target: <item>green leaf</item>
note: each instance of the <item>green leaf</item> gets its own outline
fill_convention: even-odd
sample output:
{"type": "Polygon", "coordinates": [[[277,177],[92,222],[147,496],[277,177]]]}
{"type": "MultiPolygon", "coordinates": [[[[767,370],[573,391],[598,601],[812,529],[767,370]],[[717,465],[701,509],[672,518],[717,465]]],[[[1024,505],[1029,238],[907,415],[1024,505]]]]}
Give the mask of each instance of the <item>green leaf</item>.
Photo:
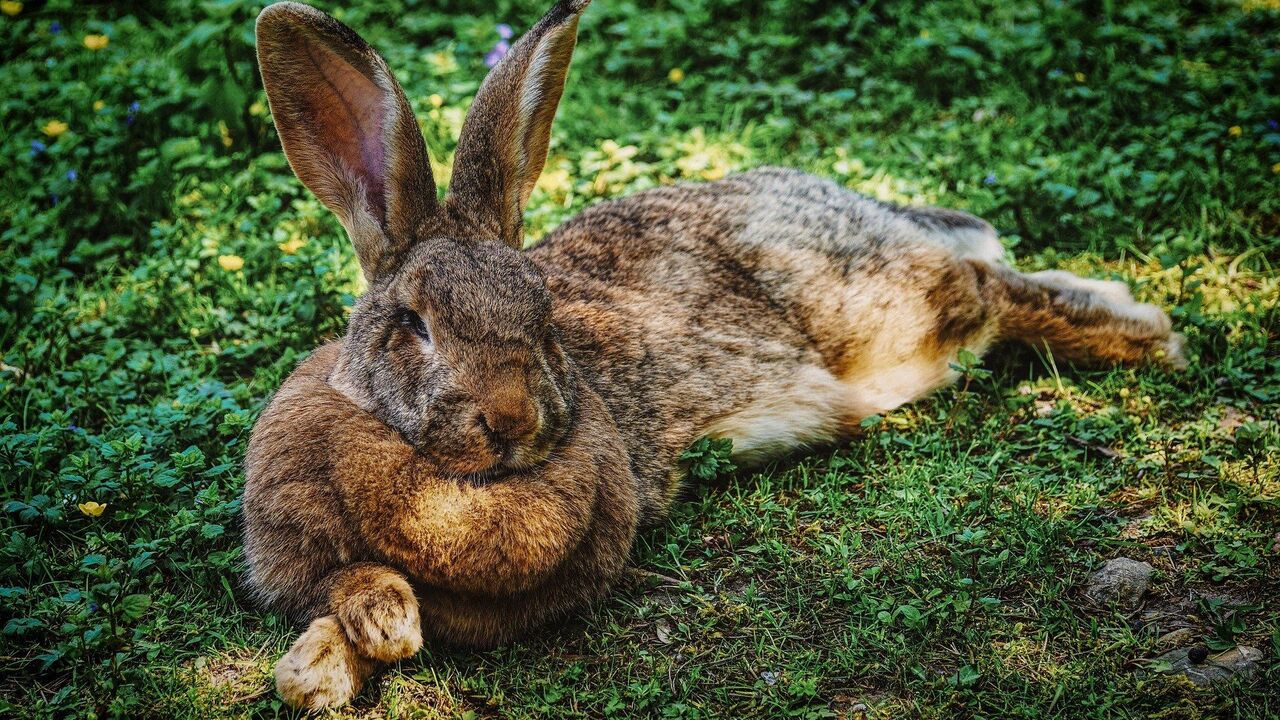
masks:
{"type": "Polygon", "coordinates": [[[125,597],[120,601],[119,609],[123,618],[127,621],[131,622],[140,618],[150,605],[152,601],[150,595],[140,594],[133,594],[125,597]]]}
{"type": "Polygon", "coordinates": [[[921,621],[923,616],[920,610],[912,605],[909,604],[898,607],[898,612],[910,626],[917,626],[921,621]]]}
{"type": "Polygon", "coordinates": [[[81,565],[82,569],[90,569],[101,566],[106,564],[106,557],[100,554],[88,554],[82,560],[81,565]]]}
{"type": "Polygon", "coordinates": [[[733,447],[732,438],[701,438],[681,455],[680,460],[687,463],[689,475],[696,480],[704,482],[712,480],[721,474],[727,474],[737,469],[730,459],[733,447]]]}
{"type": "Polygon", "coordinates": [[[976,683],[981,676],[978,670],[969,665],[964,665],[955,673],[949,677],[947,681],[950,685],[958,687],[969,687],[976,683]]]}
{"type": "Polygon", "coordinates": [[[6,624],[3,630],[3,634],[7,635],[20,636],[26,633],[43,626],[42,622],[35,618],[25,617],[17,617],[9,620],[6,624]]]}

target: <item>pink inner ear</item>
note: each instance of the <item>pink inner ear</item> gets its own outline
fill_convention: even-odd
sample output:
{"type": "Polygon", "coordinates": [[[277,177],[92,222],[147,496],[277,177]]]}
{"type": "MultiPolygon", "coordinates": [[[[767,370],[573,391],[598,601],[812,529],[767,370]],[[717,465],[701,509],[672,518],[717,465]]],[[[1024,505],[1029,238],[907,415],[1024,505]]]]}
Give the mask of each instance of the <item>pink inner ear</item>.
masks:
{"type": "Polygon", "coordinates": [[[384,92],[374,81],[358,70],[338,54],[320,44],[304,41],[304,56],[316,70],[316,76],[298,78],[309,87],[298,88],[307,110],[313,117],[310,127],[317,133],[316,144],[343,162],[363,182],[369,208],[380,222],[385,222],[386,205],[384,183],[387,171],[384,129],[387,111],[384,92]]]}

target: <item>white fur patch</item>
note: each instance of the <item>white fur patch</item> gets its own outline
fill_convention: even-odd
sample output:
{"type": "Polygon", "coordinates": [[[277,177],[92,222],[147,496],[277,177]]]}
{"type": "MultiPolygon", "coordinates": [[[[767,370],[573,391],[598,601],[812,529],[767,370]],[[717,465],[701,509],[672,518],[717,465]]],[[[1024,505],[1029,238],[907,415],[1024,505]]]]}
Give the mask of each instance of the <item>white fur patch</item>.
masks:
{"type": "Polygon", "coordinates": [[[770,390],[768,394],[734,413],[721,418],[710,426],[705,434],[714,437],[728,437],[734,441],[733,454],[736,461],[747,465],[765,460],[800,446],[829,441],[834,438],[839,429],[840,418],[847,410],[848,389],[827,370],[814,366],[804,366],[789,380],[770,390]]]}
{"type": "MultiPolygon", "coordinates": [[[[824,369],[814,366],[804,366],[786,383],[734,413],[721,418],[709,427],[706,434],[713,437],[727,437],[733,440],[733,458],[740,464],[750,466],[778,456],[796,448],[829,442],[866,416],[885,412],[917,399],[955,380],[959,374],[949,367],[954,357],[938,361],[915,357],[902,362],[870,365],[843,381],[824,369]]],[[[984,342],[974,352],[979,354],[986,348],[984,342]]]]}
{"type": "Polygon", "coordinates": [[[954,243],[953,249],[957,258],[984,262],[994,265],[1002,265],[1005,254],[1005,249],[994,232],[990,230],[974,228],[961,228],[948,231],[954,243]]]}
{"type": "Polygon", "coordinates": [[[895,365],[873,366],[847,379],[844,384],[852,398],[859,417],[883,413],[915,400],[955,380],[958,374],[948,366],[954,357],[940,362],[920,357],[915,357],[895,365]]]}
{"type": "Polygon", "coordinates": [[[550,60],[552,56],[552,38],[545,38],[538,46],[530,60],[525,74],[519,106],[521,128],[525,127],[541,106],[547,81],[546,74],[551,71],[550,60]]]}

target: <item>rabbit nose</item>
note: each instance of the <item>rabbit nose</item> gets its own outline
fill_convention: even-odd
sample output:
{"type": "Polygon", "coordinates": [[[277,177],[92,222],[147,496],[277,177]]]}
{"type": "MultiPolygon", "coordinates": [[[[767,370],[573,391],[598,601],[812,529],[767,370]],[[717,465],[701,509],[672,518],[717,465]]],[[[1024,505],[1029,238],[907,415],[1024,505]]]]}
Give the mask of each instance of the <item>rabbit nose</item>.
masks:
{"type": "Polygon", "coordinates": [[[537,422],[536,409],[527,397],[517,401],[489,404],[481,410],[477,419],[482,428],[489,434],[508,443],[517,440],[530,434],[535,430],[537,422]]]}

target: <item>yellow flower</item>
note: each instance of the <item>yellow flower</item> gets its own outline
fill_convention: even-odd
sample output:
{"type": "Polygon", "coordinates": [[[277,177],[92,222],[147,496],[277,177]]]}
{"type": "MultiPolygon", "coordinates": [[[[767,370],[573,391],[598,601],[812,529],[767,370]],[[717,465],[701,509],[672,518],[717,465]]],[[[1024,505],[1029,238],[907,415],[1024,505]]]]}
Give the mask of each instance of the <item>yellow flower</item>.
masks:
{"type": "Polygon", "coordinates": [[[443,106],[444,101],[442,97],[438,94],[431,94],[428,99],[430,104],[433,108],[439,108],[443,106]]]}
{"type": "Polygon", "coordinates": [[[286,254],[292,255],[297,253],[306,243],[302,238],[294,237],[287,241],[278,244],[279,249],[286,254]]]}
{"type": "Polygon", "coordinates": [[[237,255],[220,255],[218,258],[218,264],[224,271],[231,272],[235,272],[240,270],[244,267],[244,262],[243,258],[237,255]]]}
{"type": "Polygon", "coordinates": [[[84,37],[83,42],[84,46],[88,49],[95,51],[103,49],[109,44],[109,38],[107,35],[99,34],[89,34],[84,37]]]}
{"type": "Polygon", "coordinates": [[[1077,83],[1083,83],[1086,79],[1086,75],[1082,72],[1078,71],[1074,73],[1074,78],[1077,83]]]}
{"type": "Polygon", "coordinates": [[[685,77],[685,74],[682,68],[677,67],[671,69],[668,74],[668,80],[673,83],[681,83],[685,77]]]}
{"type": "Polygon", "coordinates": [[[1229,136],[1234,137],[1240,137],[1242,134],[1242,129],[1239,125],[1235,125],[1228,128],[1228,132],[1229,136]]]}
{"type": "Polygon", "coordinates": [[[257,100],[249,106],[249,110],[250,114],[257,117],[265,115],[267,111],[267,107],[262,100],[257,100]]]}
{"type": "Polygon", "coordinates": [[[1275,174],[1280,174],[1280,161],[1271,166],[1271,171],[1275,174]]]}
{"type": "Polygon", "coordinates": [[[928,39],[930,36],[930,31],[927,29],[921,29],[919,36],[923,39],[928,39]]]}
{"type": "Polygon", "coordinates": [[[105,101],[101,100],[95,100],[92,106],[95,112],[99,112],[104,109],[106,105],[105,101]]]}
{"type": "Polygon", "coordinates": [[[11,0],[4,0],[0,2],[0,11],[9,16],[16,16],[23,10],[23,3],[11,0]]]}
{"type": "Polygon", "coordinates": [[[218,128],[220,134],[221,142],[224,147],[229,148],[233,145],[233,140],[229,128],[225,122],[226,121],[219,121],[218,128]]]}
{"type": "Polygon", "coordinates": [[[65,133],[69,128],[67,123],[57,120],[51,120],[43,126],[42,130],[49,138],[55,138],[65,133]]]}
{"type": "Polygon", "coordinates": [[[107,507],[105,503],[101,504],[94,501],[87,502],[78,504],[79,510],[86,516],[94,518],[101,516],[107,507]]]}

